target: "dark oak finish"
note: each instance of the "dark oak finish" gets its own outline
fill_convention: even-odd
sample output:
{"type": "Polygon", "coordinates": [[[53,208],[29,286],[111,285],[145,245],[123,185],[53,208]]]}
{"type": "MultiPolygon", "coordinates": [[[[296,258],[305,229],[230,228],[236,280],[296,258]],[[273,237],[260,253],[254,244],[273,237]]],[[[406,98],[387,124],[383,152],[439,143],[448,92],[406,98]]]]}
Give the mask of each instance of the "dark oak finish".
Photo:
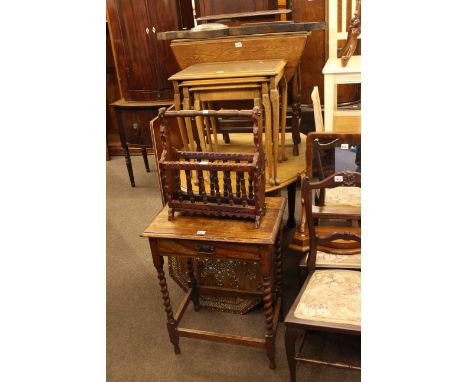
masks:
{"type": "Polygon", "coordinates": [[[107,153],[109,157],[113,154],[114,147],[115,148],[122,150],[118,127],[114,119],[110,105],[112,103],[121,98],[117,74],[110,39],[108,24],[106,21],[106,133],[107,153]]]}
{"type": "Polygon", "coordinates": [[[353,249],[357,246],[360,247],[361,238],[360,233],[354,232],[347,227],[334,227],[332,231],[324,234],[317,229],[314,221],[317,217],[312,210],[311,194],[315,190],[319,190],[324,188],[347,187],[355,186],[360,187],[361,183],[361,173],[346,171],[336,173],[316,183],[311,182],[308,176],[304,177],[301,190],[304,200],[309,234],[309,243],[310,251],[307,263],[308,276],[287,315],[284,322],[286,328],[285,335],[285,345],[291,382],[296,382],[296,362],[301,362],[356,370],[360,370],[360,366],[305,358],[296,352],[296,342],[300,337],[304,338],[308,331],[320,331],[341,333],[359,336],[361,332],[360,326],[337,322],[321,322],[312,319],[308,320],[296,317],[294,313],[304,293],[308,287],[309,282],[316,269],[317,249],[333,253],[334,244],[339,243],[339,247],[353,249]]]}
{"type": "Polygon", "coordinates": [[[113,118],[119,130],[120,139],[122,146],[129,175],[131,186],[135,188],[135,184],[130,154],[130,147],[140,150],[142,154],[147,172],[150,172],[147,156],[147,149],[152,149],[153,147],[149,123],[157,114],[160,107],[170,105],[170,102],[159,102],[155,101],[143,102],[128,102],[123,100],[119,100],[111,104],[111,111],[113,114],[113,118]]]}
{"type": "MultiPolygon", "coordinates": [[[[180,353],[179,336],[248,346],[265,349],[269,360],[270,368],[275,368],[275,336],[281,311],[281,283],[282,265],[281,242],[281,224],[285,203],[284,198],[266,198],[267,210],[260,228],[253,231],[247,222],[240,220],[229,220],[229,233],[225,229],[226,219],[203,217],[190,217],[181,215],[171,221],[167,221],[168,205],[164,207],[141,236],[149,238],[153,262],[157,272],[164,308],[166,312],[168,333],[176,354],[180,353]],[[180,306],[174,315],[171,303],[163,266],[163,256],[173,256],[189,259],[189,274],[192,258],[207,258],[234,259],[259,262],[262,281],[262,293],[265,315],[265,335],[264,339],[183,328],[178,326],[190,301],[193,302],[195,310],[199,309],[198,297],[201,292],[194,277],[190,275],[190,286],[180,306]],[[199,233],[202,228],[203,234],[199,233]]],[[[237,290],[230,290],[234,294],[237,290]]],[[[246,292],[240,292],[241,296],[246,292]]]]}
{"type": "Polygon", "coordinates": [[[266,23],[250,24],[226,28],[227,29],[199,31],[175,31],[161,32],[157,34],[157,38],[161,40],[188,39],[195,39],[214,38],[226,36],[239,36],[272,33],[300,32],[303,31],[317,31],[324,30],[327,25],[323,22],[311,22],[303,23],[281,22],[273,23],[266,23]]]}
{"type": "MultiPolygon", "coordinates": [[[[315,270],[316,256],[317,249],[327,252],[334,253],[336,249],[340,254],[344,254],[340,249],[360,249],[360,228],[354,227],[315,227],[315,221],[321,217],[321,213],[312,207],[311,196],[311,191],[322,191],[328,188],[361,186],[361,174],[357,172],[345,171],[334,173],[328,177],[315,183],[310,182],[307,176],[303,179],[301,193],[304,200],[304,208],[306,212],[306,220],[309,233],[309,247],[308,270],[315,270]],[[344,232],[336,232],[339,230],[347,230],[344,232]]],[[[350,218],[345,214],[336,214],[334,218],[345,219],[350,218]]],[[[360,220],[360,213],[358,217],[360,220]]]]}
{"type": "Polygon", "coordinates": [[[232,21],[241,21],[245,22],[249,19],[268,18],[272,17],[279,20],[279,16],[288,14],[292,11],[288,9],[278,9],[274,10],[258,11],[219,14],[207,16],[200,17],[195,20],[202,22],[209,22],[232,21]]]}
{"type": "Polygon", "coordinates": [[[339,57],[341,57],[342,66],[345,67],[354,53],[357,48],[358,44],[358,37],[361,33],[361,0],[357,0],[356,5],[356,9],[348,27],[348,34],[347,39],[344,46],[339,53],[339,57]]]}
{"type": "Polygon", "coordinates": [[[202,18],[207,16],[231,13],[252,12],[258,11],[275,10],[278,8],[278,0],[240,0],[236,1],[204,0],[196,0],[197,15],[202,18]]]}
{"type": "Polygon", "coordinates": [[[173,95],[172,87],[167,78],[178,70],[168,42],[161,41],[156,38],[156,32],[189,28],[193,27],[193,19],[187,17],[188,12],[191,8],[190,2],[186,0],[167,1],[161,2],[154,0],[107,0],[107,6],[110,34],[114,53],[116,60],[122,96],[128,101],[145,100],[156,100],[171,99],[173,95]]]}
{"type": "MultiPolygon", "coordinates": [[[[310,95],[314,86],[318,86],[320,94],[324,94],[324,80],[322,70],[326,62],[328,55],[328,46],[326,40],[326,35],[325,30],[315,32],[309,36],[302,58],[301,65],[301,83],[302,89],[301,102],[306,105],[311,103],[310,95]]],[[[326,4],[327,0],[290,0],[288,6],[292,11],[292,20],[297,23],[310,22],[326,22],[326,4]]],[[[360,85],[340,85],[338,100],[339,103],[356,101],[360,99],[360,85]]],[[[339,8],[338,14],[342,14],[339,8]]]]}
{"type": "Polygon", "coordinates": [[[163,149],[159,163],[159,169],[166,200],[169,206],[169,219],[173,220],[175,210],[194,215],[220,216],[255,219],[255,227],[259,228],[261,216],[264,214],[265,172],[264,156],[258,129],[258,120],[262,114],[257,106],[251,111],[242,112],[214,111],[172,111],[166,112],[164,108],[160,110],[159,115],[161,122],[160,132],[163,149]],[[175,149],[171,142],[166,122],[167,118],[180,118],[201,116],[210,117],[243,117],[248,115],[253,117],[254,154],[201,152],[180,151],[175,149]],[[196,173],[198,184],[198,195],[192,190],[192,173],[196,173]],[[205,190],[204,172],[210,174],[210,191],[205,190]],[[221,194],[218,172],[224,173],[224,193],[221,194]],[[186,192],[181,185],[181,175],[185,175],[187,187],[186,192]],[[237,184],[235,192],[231,187],[233,175],[237,184]],[[249,193],[247,194],[246,178],[248,182],[249,193]]]}
{"type": "MultiPolygon", "coordinates": [[[[361,133],[341,133],[317,132],[307,134],[306,149],[306,175],[311,179],[316,176],[321,180],[333,173],[335,164],[334,157],[334,150],[342,144],[348,144],[349,147],[355,145],[360,145],[361,137],[361,133]]],[[[333,219],[346,214],[348,220],[360,220],[361,207],[355,206],[325,206],[325,198],[326,190],[317,190],[315,204],[312,208],[318,219],[333,219]]],[[[301,217],[301,223],[295,231],[290,244],[290,249],[301,252],[307,252],[309,249],[308,241],[309,241],[306,223],[306,214],[303,197],[301,197],[302,210],[301,217]]]]}
{"type": "MultiPolygon", "coordinates": [[[[230,266],[220,263],[216,258],[207,262],[194,261],[194,272],[198,282],[198,288],[203,297],[201,305],[217,311],[245,314],[260,303],[258,291],[262,286],[262,281],[259,272],[258,263],[233,260],[230,266]],[[233,300],[233,295],[240,296],[233,300]],[[221,273],[213,273],[217,269],[221,273]],[[207,267],[211,267],[211,272],[207,267]]],[[[186,291],[189,289],[189,281],[187,277],[187,271],[186,262],[178,258],[170,258],[168,264],[171,276],[182,289],[186,291]]],[[[156,153],[156,159],[160,158],[162,151],[162,143],[160,137],[160,119],[157,115],[150,123],[153,143],[156,153]]],[[[176,118],[167,118],[172,146],[180,150],[183,146],[176,118]]],[[[164,193],[158,170],[156,174],[160,185],[161,197],[165,205],[164,193]]],[[[266,224],[263,216],[261,226],[257,229],[262,231],[266,224]]],[[[280,196],[278,189],[268,196],[280,196]]],[[[294,222],[294,215],[290,210],[289,219],[294,222]]],[[[190,219],[190,217],[181,215],[178,219],[190,219]]],[[[289,205],[295,205],[294,201],[288,200],[289,205]]],[[[241,251],[250,252],[244,246],[241,251]]],[[[234,232],[232,237],[236,237],[239,232],[234,232]]],[[[172,105],[169,110],[175,110],[172,105]]],[[[245,222],[249,224],[253,228],[251,222],[245,222]]],[[[196,246],[191,248],[196,251],[196,246]]],[[[234,251],[231,246],[229,251],[234,251]]],[[[207,191],[211,188],[207,187],[207,191]]],[[[295,192],[291,194],[295,196],[295,192]]]]}

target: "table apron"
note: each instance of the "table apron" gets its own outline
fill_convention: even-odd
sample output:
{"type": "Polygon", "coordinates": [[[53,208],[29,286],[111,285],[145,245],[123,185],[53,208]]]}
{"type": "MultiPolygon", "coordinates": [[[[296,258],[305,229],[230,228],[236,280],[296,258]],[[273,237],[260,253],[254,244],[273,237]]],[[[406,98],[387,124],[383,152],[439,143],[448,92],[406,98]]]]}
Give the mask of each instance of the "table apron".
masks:
{"type": "Polygon", "coordinates": [[[207,241],[189,240],[159,239],[157,241],[159,255],[164,256],[202,257],[205,258],[229,259],[248,260],[256,261],[260,260],[260,246],[238,243],[228,243],[207,241]]]}

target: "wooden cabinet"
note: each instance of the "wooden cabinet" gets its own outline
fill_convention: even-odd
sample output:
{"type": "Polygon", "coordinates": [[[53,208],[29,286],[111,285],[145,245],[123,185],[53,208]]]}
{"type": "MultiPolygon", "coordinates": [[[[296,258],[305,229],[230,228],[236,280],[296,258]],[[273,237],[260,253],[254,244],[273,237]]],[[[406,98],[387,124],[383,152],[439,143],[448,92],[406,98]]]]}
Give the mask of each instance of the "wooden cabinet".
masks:
{"type": "Polygon", "coordinates": [[[109,105],[121,98],[118,81],[117,74],[114,63],[114,59],[112,51],[108,27],[108,23],[106,21],[106,139],[108,158],[109,159],[112,154],[115,154],[115,148],[122,150],[120,141],[118,128],[112,116],[112,111],[109,105]]]}
{"type": "MultiPolygon", "coordinates": [[[[314,31],[309,37],[302,57],[301,66],[301,102],[304,104],[311,104],[311,93],[314,86],[318,86],[320,94],[324,95],[324,79],[322,71],[328,57],[325,31],[314,31]]],[[[320,22],[327,21],[326,12],[326,4],[327,0],[290,0],[287,5],[292,11],[292,18],[294,22],[320,22]]],[[[360,99],[360,85],[342,85],[338,94],[338,103],[355,101],[360,99]]],[[[341,8],[338,13],[341,14],[341,8]]]]}
{"type": "Polygon", "coordinates": [[[113,50],[116,61],[120,87],[123,98],[127,101],[147,101],[169,99],[173,97],[172,86],[166,79],[176,72],[178,68],[167,41],[159,41],[156,36],[158,32],[188,28],[193,27],[192,9],[190,0],[107,0],[107,8],[110,32],[113,50]]]}
{"type": "Polygon", "coordinates": [[[197,16],[205,16],[230,13],[248,12],[270,10],[278,9],[278,0],[240,0],[236,1],[204,0],[196,0],[197,16]]]}

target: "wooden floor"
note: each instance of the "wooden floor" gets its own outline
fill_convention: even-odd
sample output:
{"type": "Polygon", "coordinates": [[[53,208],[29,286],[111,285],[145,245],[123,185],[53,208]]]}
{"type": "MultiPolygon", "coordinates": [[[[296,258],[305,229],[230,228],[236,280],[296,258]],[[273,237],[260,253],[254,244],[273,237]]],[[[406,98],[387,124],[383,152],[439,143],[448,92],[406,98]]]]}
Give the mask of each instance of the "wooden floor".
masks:
{"type": "MultiPolygon", "coordinates": [[[[278,176],[280,180],[280,185],[271,186],[267,181],[266,188],[267,193],[283,188],[297,180],[298,174],[305,172],[305,160],[306,140],[304,135],[301,136],[301,143],[299,146],[299,156],[293,156],[293,143],[291,134],[286,134],[286,150],[287,160],[278,164],[278,176]]],[[[218,136],[218,152],[243,153],[249,153],[253,152],[253,135],[248,133],[233,133],[228,135],[230,136],[230,144],[225,144],[220,133],[218,136]]],[[[209,188],[209,174],[207,173],[204,177],[206,181],[205,187],[209,188]]],[[[183,175],[181,177],[181,184],[184,189],[186,185],[186,181],[183,175]]],[[[219,177],[221,190],[223,186],[222,176],[219,177]]],[[[232,179],[232,185],[235,190],[235,179],[232,179]]],[[[198,190],[195,185],[194,189],[198,190]]]]}

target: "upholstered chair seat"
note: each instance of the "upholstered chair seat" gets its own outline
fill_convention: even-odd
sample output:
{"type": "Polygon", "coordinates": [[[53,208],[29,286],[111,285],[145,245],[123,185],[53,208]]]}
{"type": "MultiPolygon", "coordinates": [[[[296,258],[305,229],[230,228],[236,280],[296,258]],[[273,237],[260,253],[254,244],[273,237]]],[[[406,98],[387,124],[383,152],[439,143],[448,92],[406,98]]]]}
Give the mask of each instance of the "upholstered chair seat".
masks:
{"type": "MultiPolygon", "coordinates": [[[[361,253],[353,254],[335,254],[317,251],[316,266],[318,268],[335,268],[346,269],[361,270],[361,253]]],[[[303,257],[300,262],[300,267],[306,267],[307,265],[308,251],[303,257]]]]}
{"type": "Polygon", "coordinates": [[[305,288],[294,312],[294,317],[300,319],[311,321],[311,325],[343,324],[348,325],[354,329],[360,330],[361,320],[360,306],[361,276],[361,272],[357,271],[343,270],[317,270],[309,277],[305,288]]]}

